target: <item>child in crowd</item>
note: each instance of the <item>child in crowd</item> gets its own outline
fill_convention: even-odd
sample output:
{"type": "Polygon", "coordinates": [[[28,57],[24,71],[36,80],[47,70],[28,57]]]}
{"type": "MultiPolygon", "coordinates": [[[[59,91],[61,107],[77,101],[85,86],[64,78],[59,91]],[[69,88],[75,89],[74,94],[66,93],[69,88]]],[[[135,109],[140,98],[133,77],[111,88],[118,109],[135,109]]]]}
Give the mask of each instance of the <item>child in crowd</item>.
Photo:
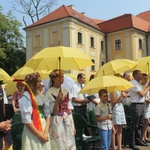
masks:
{"type": "Polygon", "coordinates": [[[16,83],[17,91],[14,92],[12,99],[12,103],[13,109],[15,113],[18,111],[19,111],[19,99],[22,95],[23,94],[22,91],[23,93],[24,83],[23,85],[22,81],[17,80],[19,81],[15,80],[17,81],[13,81],[18,83],[16,83]]]}
{"type": "Polygon", "coordinates": [[[99,89],[98,95],[99,93],[99,98],[101,99],[100,103],[96,106],[95,113],[98,126],[99,130],[99,133],[101,138],[100,143],[101,141],[101,150],[108,150],[110,146],[111,142],[112,125],[112,120],[111,122],[112,117],[111,112],[111,107],[109,102],[108,104],[108,94],[107,90],[103,89],[101,89],[100,91],[99,89]]]}

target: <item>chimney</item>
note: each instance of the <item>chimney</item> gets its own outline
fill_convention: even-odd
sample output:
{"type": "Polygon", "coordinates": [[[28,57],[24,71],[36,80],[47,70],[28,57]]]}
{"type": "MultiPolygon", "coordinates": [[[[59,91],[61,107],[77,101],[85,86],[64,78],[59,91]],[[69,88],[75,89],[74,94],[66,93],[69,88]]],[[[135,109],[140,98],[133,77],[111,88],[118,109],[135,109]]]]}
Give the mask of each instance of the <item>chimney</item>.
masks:
{"type": "Polygon", "coordinates": [[[76,8],[74,7],[76,6],[72,5],[67,6],[74,10],[76,8]]]}
{"type": "Polygon", "coordinates": [[[86,13],[84,12],[82,12],[80,13],[86,16],[86,13]]]}

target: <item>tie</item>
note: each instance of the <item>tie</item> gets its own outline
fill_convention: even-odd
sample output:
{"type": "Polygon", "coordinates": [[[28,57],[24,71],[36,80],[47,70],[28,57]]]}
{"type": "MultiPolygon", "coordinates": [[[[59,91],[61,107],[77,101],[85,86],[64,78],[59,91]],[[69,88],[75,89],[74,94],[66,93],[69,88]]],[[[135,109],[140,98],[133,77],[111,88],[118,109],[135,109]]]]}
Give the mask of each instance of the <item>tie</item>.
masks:
{"type": "MultiPolygon", "coordinates": [[[[87,99],[85,94],[83,94],[84,99],[87,99]]],[[[81,83],[81,85],[81,90],[83,87],[81,83]]]]}

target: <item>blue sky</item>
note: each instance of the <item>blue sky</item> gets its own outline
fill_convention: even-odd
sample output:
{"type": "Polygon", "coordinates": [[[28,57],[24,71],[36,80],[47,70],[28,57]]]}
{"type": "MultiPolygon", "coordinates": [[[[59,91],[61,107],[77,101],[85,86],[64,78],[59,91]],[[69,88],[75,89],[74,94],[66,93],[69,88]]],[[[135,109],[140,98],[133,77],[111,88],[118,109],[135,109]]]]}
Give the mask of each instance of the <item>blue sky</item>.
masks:
{"type": "MultiPolygon", "coordinates": [[[[133,15],[136,15],[140,13],[145,11],[150,10],[150,0],[57,0],[57,5],[52,8],[54,10],[64,4],[65,5],[67,6],[72,4],[75,6],[75,10],[76,10],[79,12],[85,12],[87,16],[95,19],[99,19],[106,20],[122,15],[126,13],[129,13],[133,15]]],[[[12,0],[0,0],[0,4],[3,8],[3,12],[5,13],[12,9],[11,1],[12,2],[14,1],[12,0]]],[[[24,28],[24,25],[22,21],[22,15],[15,11],[13,11],[13,15],[16,16],[17,20],[21,22],[22,22],[24,28]]],[[[27,18],[28,25],[31,24],[30,20],[28,19],[27,18]]]]}

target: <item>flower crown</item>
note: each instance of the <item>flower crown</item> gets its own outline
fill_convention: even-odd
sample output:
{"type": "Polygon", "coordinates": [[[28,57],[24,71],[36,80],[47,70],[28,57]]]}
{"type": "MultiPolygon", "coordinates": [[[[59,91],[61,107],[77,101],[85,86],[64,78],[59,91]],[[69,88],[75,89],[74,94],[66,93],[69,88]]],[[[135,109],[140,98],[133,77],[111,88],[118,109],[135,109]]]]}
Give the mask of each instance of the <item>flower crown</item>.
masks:
{"type": "Polygon", "coordinates": [[[64,75],[64,71],[62,70],[55,70],[49,74],[50,79],[51,78],[54,78],[58,76],[63,76],[64,75]]]}
{"type": "Polygon", "coordinates": [[[32,80],[38,77],[40,77],[40,74],[37,72],[30,74],[25,77],[25,81],[27,82],[32,80]]]}

